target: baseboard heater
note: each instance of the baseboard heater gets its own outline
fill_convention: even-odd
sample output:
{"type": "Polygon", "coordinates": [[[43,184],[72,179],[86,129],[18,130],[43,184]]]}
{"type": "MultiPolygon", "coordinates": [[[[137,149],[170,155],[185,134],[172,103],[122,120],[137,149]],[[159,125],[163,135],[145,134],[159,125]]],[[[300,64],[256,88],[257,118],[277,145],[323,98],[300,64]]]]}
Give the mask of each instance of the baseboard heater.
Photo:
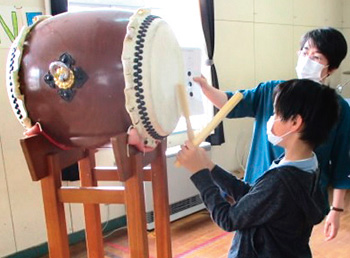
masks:
{"type": "MultiPolygon", "coordinates": [[[[180,149],[173,149],[169,148],[167,151],[167,168],[169,200],[170,218],[170,222],[184,217],[196,212],[204,209],[205,207],[199,195],[198,191],[193,184],[190,179],[191,173],[187,171],[182,167],[175,167],[174,164],[176,157],[177,151],[180,149]]],[[[144,182],[145,194],[146,213],[147,227],[148,230],[154,230],[154,216],[152,192],[152,186],[150,182],[144,182]]],[[[211,155],[211,147],[209,143],[202,143],[200,146],[204,148],[207,152],[210,157],[211,155]]]]}
{"type": "MultiPolygon", "coordinates": [[[[170,212],[170,221],[174,221],[178,219],[182,218],[196,212],[204,209],[205,207],[199,195],[196,195],[180,201],[172,204],[169,206],[170,212]]],[[[150,211],[146,213],[147,226],[147,230],[153,230],[155,225],[154,224],[154,211],[150,211]]]]}

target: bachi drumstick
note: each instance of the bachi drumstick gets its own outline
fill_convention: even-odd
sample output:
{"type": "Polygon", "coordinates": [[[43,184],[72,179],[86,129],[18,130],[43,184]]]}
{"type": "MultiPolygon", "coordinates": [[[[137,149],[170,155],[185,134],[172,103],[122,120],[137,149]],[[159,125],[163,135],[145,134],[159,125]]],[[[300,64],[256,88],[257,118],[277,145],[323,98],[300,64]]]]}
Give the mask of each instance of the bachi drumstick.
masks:
{"type": "MultiPolygon", "coordinates": [[[[243,97],[243,94],[239,92],[236,92],[228,101],[219,111],[214,117],[210,123],[197,135],[196,135],[192,141],[192,143],[196,146],[198,146],[210,135],[211,131],[215,129],[219,124],[235,106],[240,102],[243,97]]],[[[180,163],[176,160],[175,164],[176,168],[180,166],[180,163]]]]}
{"type": "Polygon", "coordinates": [[[178,84],[178,92],[180,103],[181,108],[186,121],[187,131],[188,139],[191,141],[193,141],[194,137],[194,135],[190,120],[190,114],[186,91],[185,86],[181,84],[178,84]]]}

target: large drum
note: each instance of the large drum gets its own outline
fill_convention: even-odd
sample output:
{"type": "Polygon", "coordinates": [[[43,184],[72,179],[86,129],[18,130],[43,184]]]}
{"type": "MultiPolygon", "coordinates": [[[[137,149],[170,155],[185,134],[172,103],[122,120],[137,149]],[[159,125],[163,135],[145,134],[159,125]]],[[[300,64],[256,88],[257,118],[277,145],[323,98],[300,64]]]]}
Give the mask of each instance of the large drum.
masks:
{"type": "Polygon", "coordinates": [[[97,10],[63,14],[52,17],[39,17],[31,27],[24,28],[10,49],[7,67],[7,85],[10,101],[17,118],[28,131],[36,124],[50,140],[62,148],[76,147],[93,148],[103,145],[109,141],[111,137],[127,131],[131,125],[135,127],[144,140],[147,146],[153,146],[173,131],[178,121],[180,114],[176,93],[176,85],[184,82],[184,71],[182,53],[174,35],[166,22],[160,18],[152,15],[149,10],[141,9],[134,14],[126,11],[114,10],[97,10]]]}

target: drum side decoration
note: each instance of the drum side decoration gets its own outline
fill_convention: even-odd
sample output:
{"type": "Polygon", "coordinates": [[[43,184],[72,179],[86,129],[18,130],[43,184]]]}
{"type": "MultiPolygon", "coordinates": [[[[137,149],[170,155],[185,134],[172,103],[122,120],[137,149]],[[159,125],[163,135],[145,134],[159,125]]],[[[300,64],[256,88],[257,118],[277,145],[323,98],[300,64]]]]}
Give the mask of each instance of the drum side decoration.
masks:
{"type": "Polygon", "coordinates": [[[40,22],[50,17],[51,16],[43,16],[45,15],[35,17],[31,26],[22,28],[19,34],[12,44],[9,53],[7,61],[6,70],[6,80],[7,90],[10,101],[11,106],[17,118],[26,130],[32,127],[32,122],[28,116],[24,101],[24,96],[21,91],[20,88],[19,74],[20,64],[22,59],[23,47],[27,36],[34,27],[40,22]]]}
{"type": "Polygon", "coordinates": [[[54,61],[50,64],[48,73],[44,76],[44,80],[48,85],[50,87],[54,89],[58,88],[57,92],[61,97],[63,99],[68,102],[72,100],[75,94],[76,90],[82,86],[88,78],[85,72],[79,67],[74,67],[75,61],[72,56],[68,53],[64,53],[58,58],[60,60],[54,61]]]}

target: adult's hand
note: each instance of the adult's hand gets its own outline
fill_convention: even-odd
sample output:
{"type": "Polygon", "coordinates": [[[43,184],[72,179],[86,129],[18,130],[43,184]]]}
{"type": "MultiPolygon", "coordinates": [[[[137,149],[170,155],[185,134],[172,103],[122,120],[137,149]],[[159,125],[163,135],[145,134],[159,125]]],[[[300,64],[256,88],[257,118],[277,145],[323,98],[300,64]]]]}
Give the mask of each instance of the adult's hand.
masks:
{"type": "Polygon", "coordinates": [[[206,78],[202,75],[201,77],[194,77],[193,80],[199,84],[205,96],[219,109],[228,101],[226,93],[218,89],[217,89],[209,84],[208,83],[206,78]]]}
{"type": "Polygon", "coordinates": [[[327,241],[329,241],[335,238],[337,235],[340,225],[340,212],[339,212],[332,210],[331,210],[327,216],[326,219],[324,227],[324,234],[326,238],[324,239],[327,241]]]}

